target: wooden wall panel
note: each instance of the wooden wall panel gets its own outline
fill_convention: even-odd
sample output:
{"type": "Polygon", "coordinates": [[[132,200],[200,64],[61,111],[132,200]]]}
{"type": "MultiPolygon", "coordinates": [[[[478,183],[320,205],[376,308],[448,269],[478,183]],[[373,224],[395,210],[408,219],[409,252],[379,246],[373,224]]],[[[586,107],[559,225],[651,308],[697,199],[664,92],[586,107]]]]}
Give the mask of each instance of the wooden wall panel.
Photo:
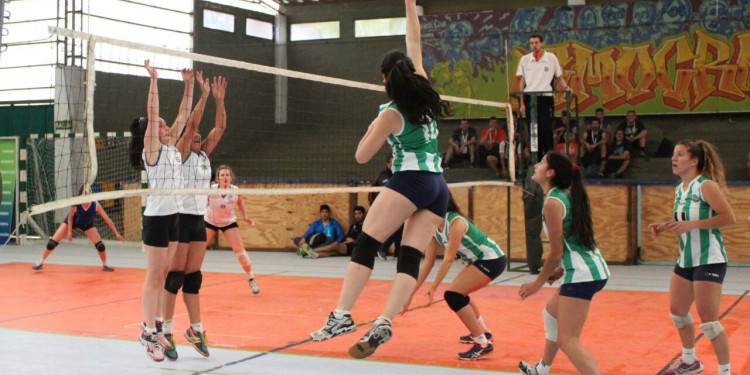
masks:
{"type": "MultiPolygon", "coordinates": [[[[126,241],[133,242],[142,242],[142,230],[141,201],[141,197],[130,197],[128,198],[123,198],[123,222],[122,235],[126,241]]],[[[141,183],[122,183],[122,189],[126,190],[141,189],[141,183]]]]}
{"type": "MultiPolygon", "coordinates": [[[[670,232],[665,232],[656,239],[652,239],[647,224],[664,222],[671,220],[674,200],[674,192],[675,186],[644,186],[642,200],[643,217],[641,227],[642,239],[641,260],[648,261],[675,262],[679,255],[679,247],[677,235],[670,232]]],[[[737,224],[720,229],[724,239],[726,252],[730,263],[750,263],[750,254],[747,250],[750,245],[750,228],[748,228],[747,219],[750,214],[750,186],[730,186],[727,198],[737,218],[737,224]]]]}
{"type": "Polygon", "coordinates": [[[606,261],[623,263],[627,260],[628,248],[628,185],[587,185],[586,189],[590,199],[595,238],[606,261]]]}

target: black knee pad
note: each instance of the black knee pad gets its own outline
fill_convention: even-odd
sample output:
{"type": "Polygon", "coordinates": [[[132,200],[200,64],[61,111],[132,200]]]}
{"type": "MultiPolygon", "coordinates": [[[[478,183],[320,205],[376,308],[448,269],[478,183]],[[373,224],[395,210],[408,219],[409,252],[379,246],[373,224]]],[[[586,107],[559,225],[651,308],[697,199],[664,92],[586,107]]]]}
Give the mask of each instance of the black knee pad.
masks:
{"type": "Polygon", "coordinates": [[[382,243],[373,238],[366,233],[361,232],[356,241],[352,250],[351,261],[364,266],[372,270],[374,266],[374,260],[378,250],[382,244],[382,243]]]}
{"type": "Polygon", "coordinates": [[[175,294],[179,291],[182,286],[185,279],[185,275],[183,271],[170,271],[167,275],[164,289],[170,293],[175,294]]]}
{"type": "Polygon", "coordinates": [[[457,312],[466,306],[470,303],[470,296],[464,296],[458,292],[450,291],[444,291],[444,298],[449,307],[455,312],[457,312]]]}
{"type": "Polygon", "coordinates": [[[101,240],[94,245],[98,252],[104,252],[106,250],[105,246],[101,240]]]}
{"type": "Polygon", "coordinates": [[[195,272],[191,273],[185,275],[184,283],[182,289],[184,293],[194,294],[198,294],[201,287],[202,281],[202,274],[200,270],[195,272]]]}
{"type": "Polygon", "coordinates": [[[54,250],[58,245],[59,243],[55,241],[50,239],[48,242],[46,249],[50,251],[54,250]]]}
{"type": "Polygon", "coordinates": [[[404,273],[414,278],[414,279],[418,279],[419,273],[419,268],[421,260],[423,256],[421,252],[414,248],[409,246],[402,246],[400,250],[397,262],[397,273],[404,273]]]}

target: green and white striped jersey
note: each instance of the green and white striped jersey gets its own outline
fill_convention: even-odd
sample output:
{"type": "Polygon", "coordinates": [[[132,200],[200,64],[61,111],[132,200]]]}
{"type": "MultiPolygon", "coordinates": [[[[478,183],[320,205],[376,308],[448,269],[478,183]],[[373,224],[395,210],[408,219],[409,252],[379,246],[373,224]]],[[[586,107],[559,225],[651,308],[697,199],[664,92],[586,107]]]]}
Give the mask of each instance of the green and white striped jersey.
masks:
{"type": "Polygon", "coordinates": [[[389,134],[388,141],[394,156],[392,167],[392,172],[407,171],[424,171],[438,173],[442,173],[441,160],[439,154],[437,138],[438,134],[437,126],[434,119],[428,126],[415,125],[409,122],[397,108],[396,103],[390,102],[380,106],[379,114],[386,110],[393,110],[398,113],[402,120],[402,127],[399,133],[389,134]]]}
{"type": "Polygon", "coordinates": [[[487,260],[496,259],[505,255],[496,243],[484,233],[476,227],[467,219],[457,213],[448,211],[446,215],[444,226],[441,231],[437,230],[434,235],[439,244],[444,248],[446,248],[450,239],[450,224],[455,220],[463,220],[468,224],[468,228],[461,240],[457,254],[457,258],[468,264],[471,264],[479,260],[487,260]]]}
{"type": "MultiPolygon", "coordinates": [[[[684,269],[704,265],[728,262],[720,229],[714,229],[695,229],[679,235],[680,254],[677,264],[684,269]]],[[[702,194],[702,183],[711,180],[699,174],[685,189],[683,182],[676,187],[675,194],[675,200],[673,210],[675,221],[692,221],[709,219],[717,214],[705,200],[702,194]]]]}
{"type": "MultiPolygon", "coordinates": [[[[607,265],[600,252],[598,247],[592,250],[584,246],[574,233],[572,229],[573,215],[571,208],[570,195],[567,189],[563,190],[558,188],[552,188],[545,199],[545,205],[547,200],[552,199],[560,201],[564,207],[563,228],[564,243],[563,244],[563,256],[560,262],[560,266],[565,270],[563,281],[564,284],[595,281],[608,279],[610,274],[607,265]]],[[[546,221],[543,214],[543,223],[545,234],[549,237],[546,221]]]]}

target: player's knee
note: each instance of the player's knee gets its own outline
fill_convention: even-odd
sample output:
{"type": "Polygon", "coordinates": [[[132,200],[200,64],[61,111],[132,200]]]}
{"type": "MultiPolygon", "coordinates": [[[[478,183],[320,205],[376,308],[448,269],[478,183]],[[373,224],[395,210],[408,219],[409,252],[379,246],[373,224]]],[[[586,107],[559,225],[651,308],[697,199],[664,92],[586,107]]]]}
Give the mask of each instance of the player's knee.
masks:
{"type": "Polygon", "coordinates": [[[709,322],[706,322],[699,325],[704,334],[708,339],[712,340],[720,335],[724,331],[723,327],[719,321],[713,321],[709,322]]]}
{"type": "Polygon", "coordinates": [[[397,273],[403,273],[408,275],[414,278],[414,279],[418,279],[419,275],[419,268],[420,264],[423,254],[418,250],[412,247],[408,246],[402,246],[399,253],[397,264],[397,273]]]}
{"type": "Polygon", "coordinates": [[[95,244],[94,245],[95,247],[98,252],[103,252],[107,249],[106,248],[102,241],[99,241],[95,244]]]}
{"type": "Polygon", "coordinates": [[[678,329],[680,329],[686,326],[691,325],[694,323],[692,316],[691,316],[689,312],[687,315],[681,316],[673,314],[670,314],[673,321],[675,325],[678,329]]]}
{"type": "Polygon", "coordinates": [[[351,260],[353,262],[364,266],[370,269],[373,269],[375,256],[382,243],[364,232],[361,232],[356,241],[352,251],[351,260]]]}
{"type": "Polygon", "coordinates": [[[167,291],[172,294],[176,294],[182,286],[185,279],[185,275],[183,271],[170,271],[167,275],[164,288],[167,291]]]}
{"type": "Polygon", "coordinates": [[[59,243],[51,239],[50,239],[47,244],[46,249],[50,251],[54,250],[58,245],[59,243]]]}
{"type": "Polygon", "coordinates": [[[455,312],[458,312],[470,303],[470,296],[465,296],[457,292],[448,290],[444,292],[444,298],[449,307],[455,312]]]}
{"type": "Polygon", "coordinates": [[[193,272],[185,275],[184,283],[182,289],[183,293],[194,294],[198,294],[202,284],[202,274],[200,270],[199,271],[193,272]]]}
{"type": "Polygon", "coordinates": [[[545,338],[550,341],[557,342],[558,338],[558,323],[557,319],[550,314],[545,308],[543,311],[543,316],[545,332],[545,338]]]}

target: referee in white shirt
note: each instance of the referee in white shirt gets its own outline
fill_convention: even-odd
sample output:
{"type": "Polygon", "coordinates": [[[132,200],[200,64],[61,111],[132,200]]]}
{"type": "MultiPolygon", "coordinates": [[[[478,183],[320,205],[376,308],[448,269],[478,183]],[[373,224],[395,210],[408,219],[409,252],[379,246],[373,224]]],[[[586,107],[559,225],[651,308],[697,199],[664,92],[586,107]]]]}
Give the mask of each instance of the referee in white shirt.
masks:
{"type": "MultiPolygon", "coordinates": [[[[543,37],[539,34],[531,34],[529,41],[532,52],[522,57],[518,65],[516,76],[520,77],[518,91],[528,92],[547,91],[552,91],[552,81],[556,78],[562,89],[567,91],[571,90],[562,75],[562,69],[555,55],[546,52],[543,48],[543,37]]],[[[554,110],[554,96],[550,94],[538,96],[537,105],[539,159],[549,150],[553,150],[553,133],[551,128],[554,110]]],[[[520,110],[524,112],[527,119],[531,119],[530,95],[523,95],[520,110]]]]}

